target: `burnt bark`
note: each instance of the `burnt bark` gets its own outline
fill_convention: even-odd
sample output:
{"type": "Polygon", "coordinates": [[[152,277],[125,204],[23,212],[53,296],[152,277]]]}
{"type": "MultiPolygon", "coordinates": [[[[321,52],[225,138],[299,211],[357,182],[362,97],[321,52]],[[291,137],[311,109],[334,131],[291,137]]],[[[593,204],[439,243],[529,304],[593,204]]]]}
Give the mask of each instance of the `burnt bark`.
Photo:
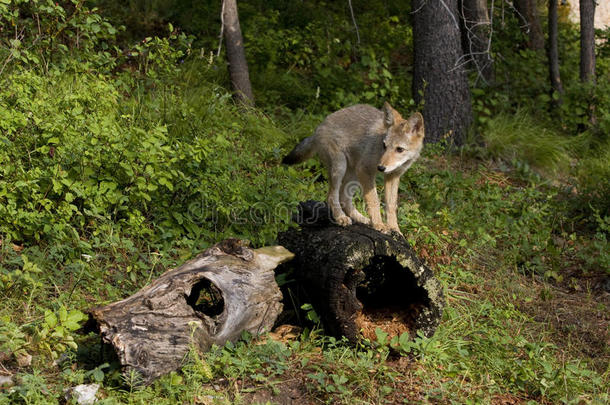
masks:
{"type": "Polygon", "coordinates": [[[580,0],[580,78],[582,82],[595,82],[595,35],[594,20],[596,1],[594,0],[580,0]]]}
{"type": "Polygon", "coordinates": [[[527,44],[529,48],[536,51],[540,51],[544,49],[544,37],[541,25],[537,8],[536,0],[516,0],[514,3],[519,19],[523,21],[521,25],[523,32],[527,35],[528,39],[527,44]]]}
{"type": "Polygon", "coordinates": [[[558,37],[558,15],[557,10],[558,4],[558,0],[549,0],[548,9],[548,20],[549,32],[548,47],[549,69],[550,80],[552,91],[557,94],[557,99],[553,101],[556,106],[561,105],[564,92],[561,80],[559,68],[558,37]]]}
{"type": "Polygon", "coordinates": [[[460,0],[459,4],[460,10],[462,47],[466,58],[470,60],[471,64],[486,84],[492,83],[494,79],[493,59],[491,58],[490,51],[491,22],[486,0],[460,0]]]}
{"type": "Polygon", "coordinates": [[[413,97],[417,103],[423,102],[423,113],[426,126],[426,142],[437,142],[450,136],[452,142],[458,145],[462,144],[472,121],[472,115],[469,86],[466,72],[463,65],[457,0],[414,0],[412,4],[413,12],[414,52],[413,97]]]}
{"type": "Polygon", "coordinates": [[[282,296],[274,278],[274,267],[294,256],[281,246],[269,247],[253,250],[248,248],[246,242],[235,239],[229,239],[207,249],[195,258],[175,269],[168,271],[135,294],[121,301],[90,309],[89,328],[99,331],[104,342],[112,345],[125,372],[137,371],[146,385],[158,377],[179,367],[190,349],[208,350],[212,344],[221,345],[228,341],[236,341],[244,330],[254,334],[269,331],[282,309],[282,296]]]}
{"type": "Polygon", "coordinates": [[[374,331],[377,326],[389,333],[407,331],[413,337],[418,331],[430,337],[440,322],[444,301],[442,288],[430,269],[419,259],[413,249],[399,233],[387,235],[361,224],[342,227],[333,224],[326,204],[313,201],[300,203],[297,221],[302,229],[292,229],[278,234],[278,241],[296,254],[294,260],[278,268],[278,272],[290,269],[324,324],[325,331],[336,336],[344,336],[354,343],[363,337],[374,338],[374,331]],[[381,319],[389,314],[389,322],[381,319]]]}
{"type": "Polygon", "coordinates": [[[231,84],[234,91],[234,96],[237,102],[243,105],[250,106],[254,106],[254,97],[249,76],[248,66],[245,54],[244,43],[240,25],[236,0],[224,0],[223,5],[223,19],[225,26],[224,33],[231,84]]]}

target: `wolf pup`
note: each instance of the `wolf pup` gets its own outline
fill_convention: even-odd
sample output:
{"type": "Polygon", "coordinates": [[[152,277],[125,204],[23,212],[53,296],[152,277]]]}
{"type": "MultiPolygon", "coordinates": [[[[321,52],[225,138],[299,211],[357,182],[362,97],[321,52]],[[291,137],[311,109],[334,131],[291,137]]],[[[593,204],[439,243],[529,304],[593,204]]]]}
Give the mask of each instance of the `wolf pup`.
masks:
{"type": "Polygon", "coordinates": [[[422,115],[416,112],[406,120],[386,102],[381,110],[369,105],[356,105],[342,109],[331,114],[317,127],[314,134],[300,142],[283,160],[283,164],[294,164],[303,162],[317,154],[328,170],[330,186],[327,201],[336,222],[343,226],[351,225],[353,221],[372,225],[374,229],[385,232],[392,230],[400,232],[397,221],[397,205],[399,181],[400,177],[413,163],[419,156],[423,145],[424,133],[424,124],[422,115]],[[377,194],[375,178],[377,172],[384,172],[387,225],[382,222],[379,199],[377,194]],[[354,193],[358,186],[362,188],[367,210],[370,220],[361,214],[352,203],[354,193]]]}

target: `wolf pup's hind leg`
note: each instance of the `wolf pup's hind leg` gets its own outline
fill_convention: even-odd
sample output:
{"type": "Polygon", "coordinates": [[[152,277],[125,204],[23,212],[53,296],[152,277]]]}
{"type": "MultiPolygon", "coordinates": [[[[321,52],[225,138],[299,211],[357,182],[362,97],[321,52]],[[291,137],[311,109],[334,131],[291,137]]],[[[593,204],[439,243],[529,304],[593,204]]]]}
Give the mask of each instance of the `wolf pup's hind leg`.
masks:
{"type": "Polygon", "coordinates": [[[344,211],[352,220],[354,222],[362,223],[366,225],[370,225],[370,220],[359,212],[353,205],[353,197],[357,189],[362,188],[356,177],[352,175],[346,174],[341,185],[340,198],[341,205],[344,211]]]}
{"type": "Polygon", "coordinates": [[[343,226],[352,225],[352,220],[344,212],[340,203],[340,195],[341,187],[347,168],[347,161],[344,155],[340,154],[332,160],[328,166],[329,178],[329,184],[330,182],[328,197],[327,201],[332,213],[333,217],[337,224],[343,226]]]}

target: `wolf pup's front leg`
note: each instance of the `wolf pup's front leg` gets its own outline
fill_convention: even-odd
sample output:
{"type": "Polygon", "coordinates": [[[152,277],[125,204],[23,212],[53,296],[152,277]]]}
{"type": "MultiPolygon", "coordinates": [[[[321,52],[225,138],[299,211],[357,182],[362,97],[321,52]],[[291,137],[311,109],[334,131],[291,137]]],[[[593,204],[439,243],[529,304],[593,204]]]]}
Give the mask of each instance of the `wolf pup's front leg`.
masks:
{"type": "Polygon", "coordinates": [[[371,174],[361,172],[359,177],[363,188],[363,193],[366,207],[371,221],[371,225],[374,229],[383,232],[388,232],[388,227],[383,223],[380,211],[380,204],[376,188],[375,177],[369,175],[371,174]]]}
{"type": "Polygon", "coordinates": [[[390,175],[385,176],[385,183],[384,190],[385,194],[386,212],[387,224],[390,230],[396,231],[402,235],[398,225],[397,218],[397,212],[398,192],[400,179],[400,175],[390,175]]]}

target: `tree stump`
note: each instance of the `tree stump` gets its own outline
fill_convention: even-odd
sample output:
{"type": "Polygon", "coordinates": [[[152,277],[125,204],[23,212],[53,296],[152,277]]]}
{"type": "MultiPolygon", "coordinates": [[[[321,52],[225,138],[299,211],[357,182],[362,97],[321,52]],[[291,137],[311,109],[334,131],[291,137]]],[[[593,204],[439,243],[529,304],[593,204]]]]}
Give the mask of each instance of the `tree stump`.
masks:
{"type": "Polygon", "coordinates": [[[385,235],[365,225],[357,224],[343,227],[332,224],[331,216],[325,203],[310,201],[300,204],[296,222],[301,225],[301,229],[291,229],[279,234],[278,241],[296,255],[294,260],[282,266],[283,271],[291,269],[323,323],[326,331],[336,336],[343,335],[354,343],[363,337],[375,340],[375,330],[378,326],[393,337],[408,331],[412,337],[417,331],[431,337],[440,321],[444,302],[442,287],[431,271],[416,255],[412,248],[400,234],[385,235]]]}
{"type": "Polygon", "coordinates": [[[222,345],[227,341],[236,341],[244,330],[256,335],[270,330],[282,308],[282,296],[274,278],[274,270],[277,265],[292,258],[293,254],[281,246],[267,247],[253,250],[248,248],[246,242],[235,239],[228,239],[207,249],[195,258],[174,269],[167,272],[135,294],[121,301],[89,310],[90,320],[101,334],[103,341],[112,345],[125,372],[136,371],[140,374],[145,385],[165,373],[178,369],[191,346],[206,351],[214,344],[222,345]]]}

